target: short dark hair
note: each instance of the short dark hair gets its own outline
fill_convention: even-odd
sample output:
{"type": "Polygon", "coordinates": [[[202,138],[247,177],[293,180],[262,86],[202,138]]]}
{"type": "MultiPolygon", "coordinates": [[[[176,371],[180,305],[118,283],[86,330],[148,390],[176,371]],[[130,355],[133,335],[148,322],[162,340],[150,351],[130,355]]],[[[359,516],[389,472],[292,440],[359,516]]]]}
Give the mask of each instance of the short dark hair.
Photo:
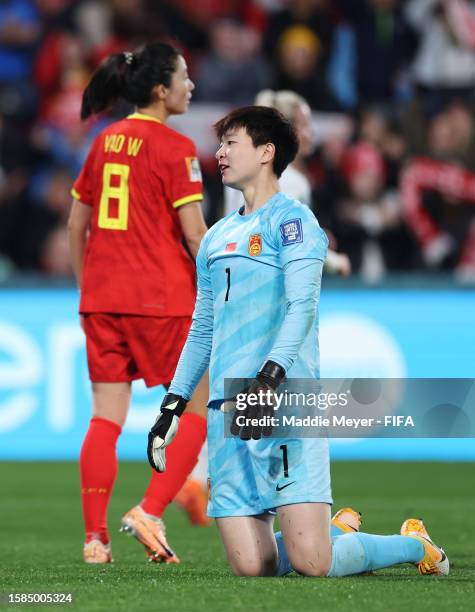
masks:
{"type": "Polygon", "coordinates": [[[213,126],[216,134],[220,140],[230,129],[243,128],[251,139],[255,147],[269,143],[275,144],[275,156],[273,162],[273,169],[278,179],[287,166],[294,160],[298,150],[298,138],[292,125],[280,112],[273,108],[262,106],[247,106],[232,111],[213,126]]]}
{"type": "Polygon", "coordinates": [[[162,84],[169,87],[177,65],[177,60],[180,55],[180,51],[168,44],[159,42],[147,43],[137,52],[125,52],[112,54],[99,66],[92,76],[83,94],[81,112],[81,119],[86,119],[93,114],[100,112],[110,107],[119,97],[124,99],[140,108],[146,106],[152,102],[152,89],[157,85],[162,84]]]}

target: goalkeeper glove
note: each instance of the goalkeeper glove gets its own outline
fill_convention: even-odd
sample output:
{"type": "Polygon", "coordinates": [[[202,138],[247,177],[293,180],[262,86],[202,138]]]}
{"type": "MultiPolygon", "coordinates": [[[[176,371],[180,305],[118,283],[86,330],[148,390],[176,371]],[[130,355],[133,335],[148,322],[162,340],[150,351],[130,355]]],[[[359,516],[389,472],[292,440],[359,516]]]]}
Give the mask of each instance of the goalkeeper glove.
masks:
{"type": "Polygon", "coordinates": [[[171,393],[167,393],[164,398],[161,405],[159,414],[155,422],[148,435],[148,441],[147,452],[148,460],[152,468],[159,472],[164,472],[166,467],[165,454],[165,447],[171,443],[175,436],[178,429],[179,419],[186,407],[187,401],[183,397],[171,393]]]}
{"type": "Polygon", "coordinates": [[[259,439],[263,436],[267,437],[271,435],[272,431],[271,419],[274,413],[275,399],[275,392],[285,377],[285,370],[275,362],[268,360],[257,374],[255,378],[250,385],[246,393],[246,405],[244,409],[236,409],[230,429],[232,435],[239,436],[242,440],[259,439]],[[251,425],[251,419],[262,419],[261,424],[255,425],[251,425]],[[250,396],[254,396],[251,403],[249,403],[250,396]]]}

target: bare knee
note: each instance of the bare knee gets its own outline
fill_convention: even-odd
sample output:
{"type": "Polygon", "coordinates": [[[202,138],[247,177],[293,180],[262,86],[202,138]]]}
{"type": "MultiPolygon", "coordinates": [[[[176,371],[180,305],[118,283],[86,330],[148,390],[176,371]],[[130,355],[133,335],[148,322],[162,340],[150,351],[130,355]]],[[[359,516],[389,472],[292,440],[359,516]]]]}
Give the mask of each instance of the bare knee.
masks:
{"type": "Polygon", "coordinates": [[[323,577],[327,576],[331,565],[317,562],[313,559],[303,559],[292,565],[294,570],[298,573],[304,576],[311,577],[323,577]]]}
{"type": "Polygon", "coordinates": [[[306,547],[295,548],[289,556],[293,569],[300,574],[306,576],[318,577],[327,576],[331,565],[331,553],[326,554],[326,551],[316,551],[306,547]]]}
{"type": "Polygon", "coordinates": [[[93,383],[92,387],[93,393],[93,416],[112,421],[122,427],[125,422],[130,402],[131,392],[131,387],[130,383],[93,383]]]}
{"type": "Polygon", "coordinates": [[[231,562],[231,569],[235,576],[244,577],[261,577],[276,576],[276,568],[275,563],[267,562],[260,560],[244,560],[236,561],[231,562]]]}

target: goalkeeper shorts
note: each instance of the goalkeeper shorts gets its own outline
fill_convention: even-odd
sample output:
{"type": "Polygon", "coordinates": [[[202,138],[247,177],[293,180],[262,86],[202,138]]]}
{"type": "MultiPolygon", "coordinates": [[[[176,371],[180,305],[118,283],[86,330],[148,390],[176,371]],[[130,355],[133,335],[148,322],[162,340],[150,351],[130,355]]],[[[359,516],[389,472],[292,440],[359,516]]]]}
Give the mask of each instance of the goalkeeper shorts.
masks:
{"type": "Polygon", "coordinates": [[[330,477],[328,440],[323,438],[288,439],[284,438],[266,438],[259,440],[244,441],[236,437],[225,437],[224,428],[224,413],[220,411],[221,402],[213,401],[208,411],[208,455],[210,495],[208,506],[209,517],[248,516],[272,512],[279,506],[296,503],[317,502],[332,504],[330,477]]]}
{"type": "Polygon", "coordinates": [[[155,317],[100,313],[84,314],[84,329],[86,336],[87,359],[91,382],[129,382],[133,380],[143,378],[148,387],[170,383],[172,379],[191,324],[191,317],[155,317]]]}

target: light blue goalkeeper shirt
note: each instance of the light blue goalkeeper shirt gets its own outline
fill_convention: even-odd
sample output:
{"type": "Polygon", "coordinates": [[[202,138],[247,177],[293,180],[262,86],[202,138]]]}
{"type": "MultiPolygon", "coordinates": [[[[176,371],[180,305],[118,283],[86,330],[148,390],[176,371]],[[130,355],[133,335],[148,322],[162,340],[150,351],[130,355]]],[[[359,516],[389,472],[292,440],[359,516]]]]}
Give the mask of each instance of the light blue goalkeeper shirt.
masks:
{"type": "Polygon", "coordinates": [[[272,360],[283,367],[288,378],[317,378],[319,374],[318,308],[323,264],[329,241],[309,208],[279,192],[252,214],[243,215],[236,211],[225,217],[209,229],[201,244],[197,258],[198,292],[191,328],[169,391],[189,399],[208,366],[210,370],[210,401],[225,399],[224,378],[253,378],[265,361],[272,360]]]}

